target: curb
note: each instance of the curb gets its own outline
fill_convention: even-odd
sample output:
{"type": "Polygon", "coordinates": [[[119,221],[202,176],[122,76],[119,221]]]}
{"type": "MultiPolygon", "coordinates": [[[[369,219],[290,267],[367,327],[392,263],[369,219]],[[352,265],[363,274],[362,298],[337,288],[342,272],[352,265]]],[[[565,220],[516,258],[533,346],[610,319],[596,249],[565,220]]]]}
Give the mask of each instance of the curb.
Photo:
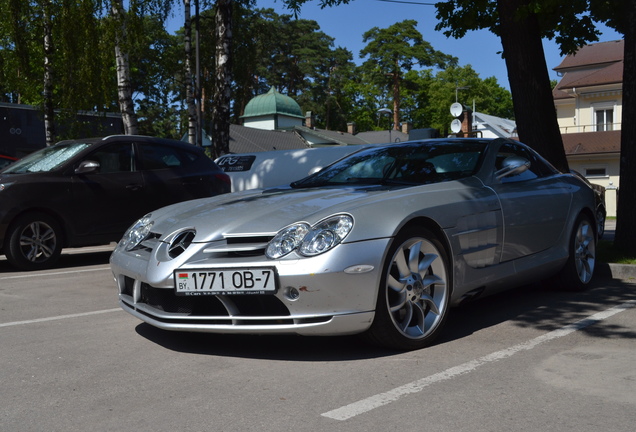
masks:
{"type": "Polygon", "coordinates": [[[636,265],[623,264],[607,263],[597,263],[595,271],[597,277],[605,278],[610,279],[620,279],[633,282],[636,281],[636,265]]]}

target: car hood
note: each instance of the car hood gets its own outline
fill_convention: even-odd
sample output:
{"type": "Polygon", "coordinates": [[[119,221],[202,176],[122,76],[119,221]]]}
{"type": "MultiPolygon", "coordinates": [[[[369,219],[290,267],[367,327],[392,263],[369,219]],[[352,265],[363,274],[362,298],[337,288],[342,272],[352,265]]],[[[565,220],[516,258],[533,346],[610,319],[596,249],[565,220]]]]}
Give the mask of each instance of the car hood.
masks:
{"type": "Polygon", "coordinates": [[[195,228],[197,232],[196,241],[208,241],[220,239],[226,236],[247,235],[273,235],[282,228],[293,223],[303,221],[313,224],[333,214],[352,212],[357,208],[381,201],[383,196],[395,189],[381,186],[366,186],[362,187],[349,187],[301,189],[278,189],[251,191],[221,195],[215,197],[179,203],[153,212],[154,225],[153,230],[165,236],[184,228],[195,228]]]}

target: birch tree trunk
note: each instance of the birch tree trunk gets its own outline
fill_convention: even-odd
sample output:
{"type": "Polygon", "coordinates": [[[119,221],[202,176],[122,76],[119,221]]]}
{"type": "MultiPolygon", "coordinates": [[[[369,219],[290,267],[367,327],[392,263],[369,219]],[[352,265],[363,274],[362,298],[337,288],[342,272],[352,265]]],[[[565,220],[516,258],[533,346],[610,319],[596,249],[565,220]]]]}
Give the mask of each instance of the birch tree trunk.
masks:
{"type": "Polygon", "coordinates": [[[217,157],[221,155],[229,153],[230,110],[231,92],[231,82],[232,78],[231,69],[231,55],[232,31],[231,27],[232,13],[232,0],[217,0],[215,21],[216,33],[215,66],[216,64],[215,76],[214,95],[212,103],[212,127],[211,134],[213,145],[214,156],[217,157]]]}
{"type": "Polygon", "coordinates": [[[51,0],[45,0],[43,4],[43,21],[44,39],[43,43],[44,47],[44,78],[43,88],[44,110],[45,142],[47,147],[54,144],[56,139],[55,122],[55,115],[53,99],[53,68],[52,64],[54,52],[52,40],[52,24],[51,9],[52,5],[51,0]]]}
{"type": "Polygon", "coordinates": [[[138,128],[137,117],[134,108],[130,78],[130,70],[126,45],[127,35],[125,10],[123,4],[123,0],[111,0],[111,12],[117,26],[115,33],[115,45],[116,67],[118,91],[118,100],[126,135],[134,135],[138,133],[138,128]]]}
{"type": "Polygon", "coordinates": [[[186,84],[186,100],[188,116],[188,142],[193,145],[196,145],[197,141],[196,133],[197,129],[197,116],[194,92],[194,88],[192,74],[192,42],[191,44],[192,34],[191,5],[191,0],[183,0],[184,6],[184,13],[185,17],[184,22],[185,69],[184,71],[186,84]]]}

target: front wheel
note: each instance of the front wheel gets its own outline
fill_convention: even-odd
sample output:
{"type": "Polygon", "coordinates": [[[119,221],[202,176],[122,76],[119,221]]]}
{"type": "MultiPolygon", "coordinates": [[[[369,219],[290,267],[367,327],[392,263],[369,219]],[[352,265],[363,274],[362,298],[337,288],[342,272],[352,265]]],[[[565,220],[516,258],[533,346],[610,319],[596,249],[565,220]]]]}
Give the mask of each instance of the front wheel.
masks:
{"type": "Polygon", "coordinates": [[[430,345],[440,332],[447,315],[451,290],[450,269],[446,252],[442,244],[429,230],[421,229],[407,229],[398,235],[392,243],[385,263],[377,300],[375,319],[367,334],[372,341],[387,347],[403,350],[419,349],[430,345]]]}
{"type": "Polygon", "coordinates": [[[15,266],[24,270],[36,270],[50,267],[59,258],[62,248],[61,229],[56,220],[44,213],[29,213],[21,217],[12,224],[7,233],[7,242],[5,246],[5,253],[8,261],[15,266]]]}

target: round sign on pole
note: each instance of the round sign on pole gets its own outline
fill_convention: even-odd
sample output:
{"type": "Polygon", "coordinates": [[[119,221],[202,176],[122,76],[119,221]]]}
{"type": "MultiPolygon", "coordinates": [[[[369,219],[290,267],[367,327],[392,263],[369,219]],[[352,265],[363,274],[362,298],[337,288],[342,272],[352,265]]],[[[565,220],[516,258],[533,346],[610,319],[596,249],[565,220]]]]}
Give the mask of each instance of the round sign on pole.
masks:
{"type": "Polygon", "coordinates": [[[457,133],[461,131],[461,129],[462,125],[460,120],[456,119],[454,119],[451,123],[450,127],[452,132],[455,133],[457,133]]]}
{"type": "Polygon", "coordinates": [[[455,117],[459,117],[463,111],[463,108],[461,104],[457,102],[456,102],[452,104],[450,108],[450,113],[455,117]]]}

